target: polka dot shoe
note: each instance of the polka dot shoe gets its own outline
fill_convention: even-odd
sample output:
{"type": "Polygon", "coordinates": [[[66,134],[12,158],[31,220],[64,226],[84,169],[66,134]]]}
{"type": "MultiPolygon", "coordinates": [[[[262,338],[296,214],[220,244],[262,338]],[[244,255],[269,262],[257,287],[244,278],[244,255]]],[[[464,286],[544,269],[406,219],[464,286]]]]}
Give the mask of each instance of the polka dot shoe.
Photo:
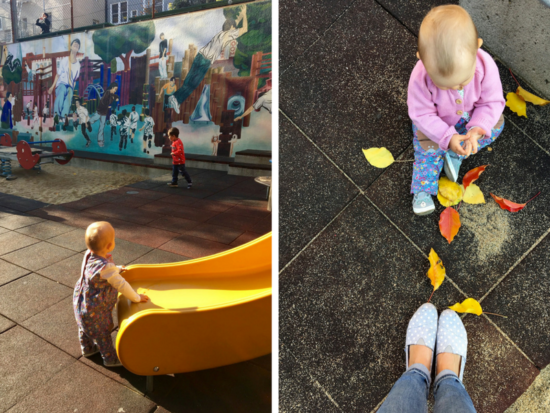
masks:
{"type": "Polygon", "coordinates": [[[409,322],[406,337],[406,344],[405,348],[406,356],[406,369],[409,365],[409,345],[423,345],[429,347],[433,352],[435,348],[436,336],[438,324],[438,316],[436,307],[430,303],[425,303],[417,310],[409,322]]]}
{"type": "Polygon", "coordinates": [[[439,325],[437,333],[437,348],[436,355],[442,353],[451,353],[459,355],[462,357],[460,367],[459,379],[462,381],[464,369],[466,363],[467,347],[468,342],[465,328],[460,318],[454,310],[446,309],[441,314],[439,320],[439,325]]]}

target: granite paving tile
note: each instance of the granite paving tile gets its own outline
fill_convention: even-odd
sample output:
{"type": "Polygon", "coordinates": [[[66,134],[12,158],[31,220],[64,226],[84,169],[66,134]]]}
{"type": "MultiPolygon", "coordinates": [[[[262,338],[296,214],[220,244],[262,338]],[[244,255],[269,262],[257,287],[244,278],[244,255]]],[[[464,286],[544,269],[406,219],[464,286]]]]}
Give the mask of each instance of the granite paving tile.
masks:
{"type": "MultiPolygon", "coordinates": [[[[122,206],[130,208],[137,208],[141,206],[151,202],[153,200],[146,198],[142,198],[135,195],[124,195],[117,199],[111,204],[115,204],[118,206],[122,206]]],[[[167,194],[158,193],[161,195],[165,195],[167,194]]]]}
{"type": "Polygon", "coordinates": [[[16,232],[11,231],[1,234],[0,235],[0,255],[6,254],[39,242],[39,240],[16,232]]]}
{"type": "Polygon", "coordinates": [[[156,219],[161,217],[161,215],[150,212],[145,212],[140,209],[136,209],[118,205],[113,203],[106,203],[85,210],[85,212],[90,212],[97,215],[109,218],[113,218],[138,224],[146,224],[156,219]]]}
{"type": "Polygon", "coordinates": [[[18,229],[38,223],[44,221],[43,219],[33,216],[25,215],[27,214],[18,213],[16,214],[3,214],[0,217],[0,226],[10,230],[14,230],[18,229]]]}
{"type": "Polygon", "coordinates": [[[2,333],[6,331],[17,324],[8,319],[2,316],[0,316],[0,333],[2,333]]]}
{"type": "Polygon", "coordinates": [[[48,239],[48,242],[74,251],[79,252],[86,251],[87,247],[85,243],[85,229],[76,229],[75,230],[73,226],[73,230],[64,234],[48,239]]]}
{"type": "Polygon", "coordinates": [[[200,225],[200,222],[186,219],[169,216],[163,216],[163,217],[151,222],[147,224],[148,226],[161,229],[172,232],[183,233],[200,225]]]}
{"type": "Polygon", "coordinates": [[[268,218],[262,219],[258,221],[253,225],[252,230],[252,231],[264,234],[271,231],[272,229],[272,218],[270,217],[268,218]]]}
{"type": "MultiPolygon", "coordinates": [[[[0,384],[0,411],[4,412],[13,406],[23,401],[27,396],[32,394],[40,386],[52,378],[55,374],[76,362],[73,358],[35,335],[18,326],[0,334],[0,375],[1,379],[0,384]]],[[[36,409],[18,410],[27,412],[34,411],[57,411],[45,409],[41,408],[36,409]]],[[[44,401],[40,398],[32,397],[38,404],[44,401]]]]}
{"type": "Polygon", "coordinates": [[[37,270],[37,273],[52,280],[62,284],[70,288],[73,288],[80,277],[82,264],[84,255],[83,253],[77,253],[63,260],[57,262],[47,267],[37,270]]]}
{"type": "Polygon", "coordinates": [[[299,251],[351,201],[360,191],[329,161],[287,120],[281,117],[280,124],[280,155],[281,161],[279,195],[279,219],[281,231],[279,237],[279,265],[282,269],[292,258],[299,251]]]}
{"type": "Polygon", "coordinates": [[[0,285],[2,285],[10,282],[25,275],[30,273],[30,271],[3,260],[0,258],[0,285]]]}
{"type": "Polygon", "coordinates": [[[59,204],[66,208],[69,208],[80,211],[86,209],[105,203],[114,199],[113,197],[102,198],[91,196],[87,196],[78,200],[66,203],[59,204]]]}
{"type": "Polygon", "coordinates": [[[254,179],[251,180],[243,181],[232,186],[231,188],[234,189],[245,191],[247,191],[251,193],[262,193],[267,194],[267,191],[268,187],[255,181],[254,179]]]}
{"type": "Polygon", "coordinates": [[[261,197],[263,198],[251,199],[244,199],[239,202],[239,205],[241,205],[249,207],[259,208],[267,210],[268,201],[264,199],[266,198],[261,197]]]}
{"type": "MultiPolygon", "coordinates": [[[[408,83],[412,69],[416,63],[417,38],[373,0],[355,1],[346,14],[332,26],[329,33],[324,36],[293,66],[280,77],[280,109],[302,130],[349,176],[364,190],[385,170],[370,167],[361,150],[372,147],[385,147],[396,157],[412,142],[406,100],[408,83]]],[[[282,163],[281,172],[286,168],[282,163]]],[[[281,189],[285,186],[282,180],[281,189]]]]}
{"type": "MultiPolygon", "coordinates": [[[[405,359],[403,348],[408,321],[420,305],[426,301],[432,292],[432,287],[425,274],[429,266],[428,260],[363,197],[359,197],[279,275],[279,313],[280,341],[297,359],[305,373],[319,384],[339,406],[342,411],[370,411],[376,407],[403,372],[405,359]]],[[[464,298],[447,279],[433,296],[432,302],[440,309],[464,298]]],[[[287,393],[281,393],[281,399],[290,403],[295,395],[291,385],[286,385],[287,393]]],[[[293,375],[281,376],[281,382],[298,380],[293,375]]],[[[280,372],[289,372],[289,367],[280,365],[280,372]]]]}
{"type": "Polygon", "coordinates": [[[75,252],[43,241],[2,256],[2,259],[27,269],[35,271],[67,258],[75,254],[75,252]]]}
{"type": "MultiPolygon", "coordinates": [[[[156,200],[165,198],[170,195],[156,191],[154,191],[143,189],[139,189],[126,187],[127,190],[123,198],[125,197],[130,198],[142,198],[152,200],[156,200]],[[129,192],[133,192],[130,195],[129,192]]],[[[118,203],[121,198],[118,198],[117,201],[118,203]]]]}
{"type": "Polygon", "coordinates": [[[161,214],[200,222],[206,221],[210,218],[219,214],[219,212],[186,206],[164,203],[161,201],[156,201],[137,209],[151,215],[155,214],[159,215],[155,219],[161,218],[161,214]]]}
{"type": "Polygon", "coordinates": [[[132,242],[153,248],[156,248],[179,235],[178,233],[167,231],[160,229],[142,225],[135,224],[127,221],[122,221],[111,217],[108,221],[112,224],[115,229],[117,238],[132,242]]]}
{"type": "Polygon", "coordinates": [[[279,411],[283,413],[292,412],[342,412],[335,403],[329,399],[323,390],[319,381],[311,377],[302,367],[299,362],[284,345],[279,350],[279,411]]]}
{"type": "MultiPolygon", "coordinates": [[[[231,208],[233,204],[222,203],[208,200],[209,199],[194,199],[192,206],[193,208],[206,210],[219,212],[223,212],[231,208]]],[[[190,199],[191,198],[185,198],[190,199]]]]}
{"type": "Polygon", "coordinates": [[[117,238],[115,242],[115,248],[111,253],[114,261],[116,265],[126,265],[138,258],[144,255],[152,250],[152,247],[147,246],[128,241],[123,239],[117,238]]]}
{"type": "Polygon", "coordinates": [[[59,205],[54,205],[47,207],[32,211],[28,214],[50,220],[63,223],[74,227],[87,228],[92,223],[97,221],[104,220],[103,216],[84,211],[79,211],[59,205]]]}
{"type": "Polygon", "coordinates": [[[540,371],[528,361],[498,330],[482,317],[468,315],[464,321],[468,336],[468,351],[463,382],[477,410],[484,413],[503,413],[523,393],[527,390],[540,371]]]}
{"type": "MultiPolygon", "coordinates": [[[[550,157],[512,125],[507,125],[500,138],[491,145],[492,151],[484,150],[464,161],[460,171],[459,182],[467,171],[481,165],[490,165],[476,182],[484,194],[487,204],[475,205],[463,204],[459,210],[462,226],[455,240],[450,245],[440,234],[438,225],[440,213],[444,210],[436,199],[436,212],[427,216],[416,216],[412,211],[412,196],[410,190],[412,163],[400,163],[390,166],[384,175],[367,190],[367,196],[414,242],[427,254],[432,246],[445,265],[447,272],[468,296],[480,299],[489,289],[550,227],[550,211],[546,206],[550,199],[550,182],[547,178],[550,167],[550,157]],[[510,213],[499,208],[489,193],[517,202],[525,202],[541,190],[541,195],[530,203],[519,213],[510,213]]],[[[403,159],[412,159],[414,151],[410,147],[404,154],[403,159]]]]}
{"type": "Polygon", "coordinates": [[[549,339],[550,323],[550,311],[548,307],[550,300],[550,272],[548,266],[550,262],[550,239],[548,236],[522,261],[513,270],[482,302],[482,307],[488,311],[507,316],[509,318],[491,317],[492,321],[500,327],[527,355],[536,365],[540,370],[550,364],[550,343],[549,339]]]}
{"type": "Polygon", "coordinates": [[[270,372],[256,365],[245,362],[212,369],[183,374],[176,374],[176,384],[167,396],[155,398],[156,402],[172,413],[187,412],[221,413],[230,412],[271,412],[271,376],[270,372]]]}
{"type": "Polygon", "coordinates": [[[212,224],[202,223],[197,226],[189,230],[185,231],[185,235],[188,235],[208,240],[214,241],[225,244],[229,244],[237,239],[244,231],[222,226],[214,225],[212,224]]]}
{"type": "Polygon", "coordinates": [[[82,356],[78,335],[78,327],[75,318],[71,295],[43,311],[24,321],[22,325],[42,338],[46,341],[69,354],[75,358],[78,358],[82,356]]]}
{"type": "Polygon", "coordinates": [[[237,205],[241,203],[242,197],[236,197],[232,195],[226,193],[222,194],[223,193],[218,192],[207,197],[206,200],[233,205],[237,205]]]}
{"type": "MultiPolygon", "coordinates": [[[[307,0],[293,1],[286,0],[281,2],[279,5],[280,20],[279,25],[279,40],[280,48],[279,65],[282,72],[302,55],[342,14],[346,12],[346,8],[354,2],[351,0],[347,0],[336,2],[328,0],[320,1],[307,0]]],[[[327,35],[331,36],[330,30],[327,35]]]]}
{"type": "Polygon", "coordinates": [[[182,196],[180,195],[169,195],[162,193],[161,194],[165,195],[161,202],[156,203],[159,204],[166,204],[164,203],[179,205],[188,205],[186,206],[194,205],[198,200],[195,198],[182,196]]]}
{"type": "Polygon", "coordinates": [[[156,406],[154,402],[134,392],[99,373],[94,371],[80,362],[75,362],[58,373],[45,383],[38,383],[36,390],[13,408],[10,412],[19,413],[35,411],[50,412],[60,412],[64,411],[84,413],[93,412],[119,412],[148,413],[153,412],[156,406]]]}
{"type": "Polygon", "coordinates": [[[32,225],[17,229],[17,232],[36,238],[43,240],[46,240],[74,230],[74,227],[52,221],[44,221],[37,224],[32,225]]]}
{"type": "Polygon", "coordinates": [[[11,231],[6,228],[0,227],[0,234],[2,234],[11,231]]]}
{"type": "Polygon", "coordinates": [[[259,238],[262,234],[246,231],[230,244],[231,247],[236,247],[247,243],[254,240],[254,239],[259,238]]]}
{"type": "Polygon", "coordinates": [[[34,273],[18,279],[10,283],[0,287],[0,313],[13,320],[20,323],[60,301],[64,298],[72,295],[73,289],[57,283],[39,275],[34,273]]]}
{"type": "Polygon", "coordinates": [[[22,212],[27,212],[36,209],[42,208],[48,205],[46,203],[9,194],[2,194],[0,197],[0,206],[16,210],[22,212]]]}
{"type": "Polygon", "coordinates": [[[248,231],[246,230],[254,231],[254,228],[257,223],[264,219],[259,218],[249,217],[241,215],[232,214],[228,212],[222,212],[212,217],[205,222],[215,225],[223,226],[236,229],[243,231],[248,231]]]}
{"type": "Polygon", "coordinates": [[[130,265],[139,264],[159,264],[177,262],[186,261],[192,258],[157,249],[154,249],[146,254],[131,262],[130,265]]]}
{"type": "Polygon", "coordinates": [[[187,235],[182,235],[173,239],[158,248],[162,250],[168,251],[176,254],[180,254],[192,258],[198,258],[215,254],[232,248],[228,245],[187,235]]]}

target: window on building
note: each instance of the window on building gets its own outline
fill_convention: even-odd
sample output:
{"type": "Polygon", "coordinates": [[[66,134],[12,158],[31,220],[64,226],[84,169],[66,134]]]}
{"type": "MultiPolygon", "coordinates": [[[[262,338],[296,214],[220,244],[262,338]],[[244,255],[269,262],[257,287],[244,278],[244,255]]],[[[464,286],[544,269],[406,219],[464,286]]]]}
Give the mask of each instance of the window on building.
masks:
{"type": "Polygon", "coordinates": [[[114,24],[125,23],[128,21],[128,17],[127,2],[121,2],[119,3],[115,3],[111,4],[111,23],[114,24]]]}
{"type": "Polygon", "coordinates": [[[132,10],[131,13],[131,17],[137,17],[138,13],[138,11],[136,10],[132,10]]]}
{"type": "Polygon", "coordinates": [[[96,25],[100,23],[99,20],[95,19],[93,19],[93,25],[96,25]]]}
{"type": "Polygon", "coordinates": [[[0,17],[0,30],[3,30],[3,18],[0,17]]]}
{"type": "Polygon", "coordinates": [[[22,21],[22,29],[23,31],[27,31],[28,25],[28,23],[27,18],[23,18],[22,21]]]}
{"type": "Polygon", "coordinates": [[[157,1],[155,1],[155,13],[158,13],[163,11],[163,1],[161,0],[157,1]]]}

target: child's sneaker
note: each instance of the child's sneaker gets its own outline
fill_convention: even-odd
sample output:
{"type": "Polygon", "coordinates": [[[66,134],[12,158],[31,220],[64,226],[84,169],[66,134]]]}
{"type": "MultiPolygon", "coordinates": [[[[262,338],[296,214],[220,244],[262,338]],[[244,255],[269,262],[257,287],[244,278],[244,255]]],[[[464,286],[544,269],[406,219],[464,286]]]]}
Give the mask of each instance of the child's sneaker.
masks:
{"type": "Polygon", "coordinates": [[[178,187],[178,184],[176,183],[170,182],[172,183],[168,183],[166,184],[170,187],[178,187]]]}
{"type": "Polygon", "coordinates": [[[170,96],[168,100],[169,104],[170,107],[175,110],[178,115],[180,112],[179,106],[180,106],[174,95],[170,96]]]}
{"type": "Polygon", "coordinates": [[[453,150],[448,150],[445,156],[444,170],[447,177],[449,179],[453,182],[457,182],[459,171],[462,161],[457,154],[452,151],[453,150]]]}
{"type": "Polygon", "coordinates": [[[192,187],[192,182],[190,182],[189,184],[188,182],[187,189],[191,189],[192,187]]]}
{"type": "Polygon", "coordinates": [[[123,366],[121,362],[120,362],[118,358],[115,361],[106,363],[105,362],[103,363],[105,367],[118,367],[123,366]]]}
{"type": "Polygon", "coordinates": [[[97,345],[94,345],[93,349],[90,352],[86,353],[83,350],[82,355],[82,356],[86,357],[90,357],[96,354],[100,351],[97,345]]]}
{"type": "Polygon", "coordinates": [[[417,194],[414,194],[413,203],[413,212],[418,215],[426,215],[431,213],[435,210],[435,206],[431,195],[425,192],[421,192],[417,194]]]}

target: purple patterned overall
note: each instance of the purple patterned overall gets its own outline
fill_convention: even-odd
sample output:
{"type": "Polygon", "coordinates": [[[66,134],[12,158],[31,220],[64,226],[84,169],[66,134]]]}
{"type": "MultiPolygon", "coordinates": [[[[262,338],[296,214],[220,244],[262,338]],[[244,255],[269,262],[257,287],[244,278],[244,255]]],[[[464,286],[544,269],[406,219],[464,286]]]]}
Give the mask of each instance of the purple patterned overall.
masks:
{"type": "Polygon", "coordinates": [[[84,258],[81,273],[81,277],[75,286],[73,297],[73,305],[76,319],[79,329],[80,342],[83,354],[92,352],[95,341],[105,363],[112,363],[117,361],[117,354],[112,342],[111,333],[114,327],[112,316],[112,312],[117,302],[118,291],[110,285],[108,281],[100,277],[100,273],[104,270],[109,263],[107,259],[94,255],[91,251],[87,251],[84,258]]]}

